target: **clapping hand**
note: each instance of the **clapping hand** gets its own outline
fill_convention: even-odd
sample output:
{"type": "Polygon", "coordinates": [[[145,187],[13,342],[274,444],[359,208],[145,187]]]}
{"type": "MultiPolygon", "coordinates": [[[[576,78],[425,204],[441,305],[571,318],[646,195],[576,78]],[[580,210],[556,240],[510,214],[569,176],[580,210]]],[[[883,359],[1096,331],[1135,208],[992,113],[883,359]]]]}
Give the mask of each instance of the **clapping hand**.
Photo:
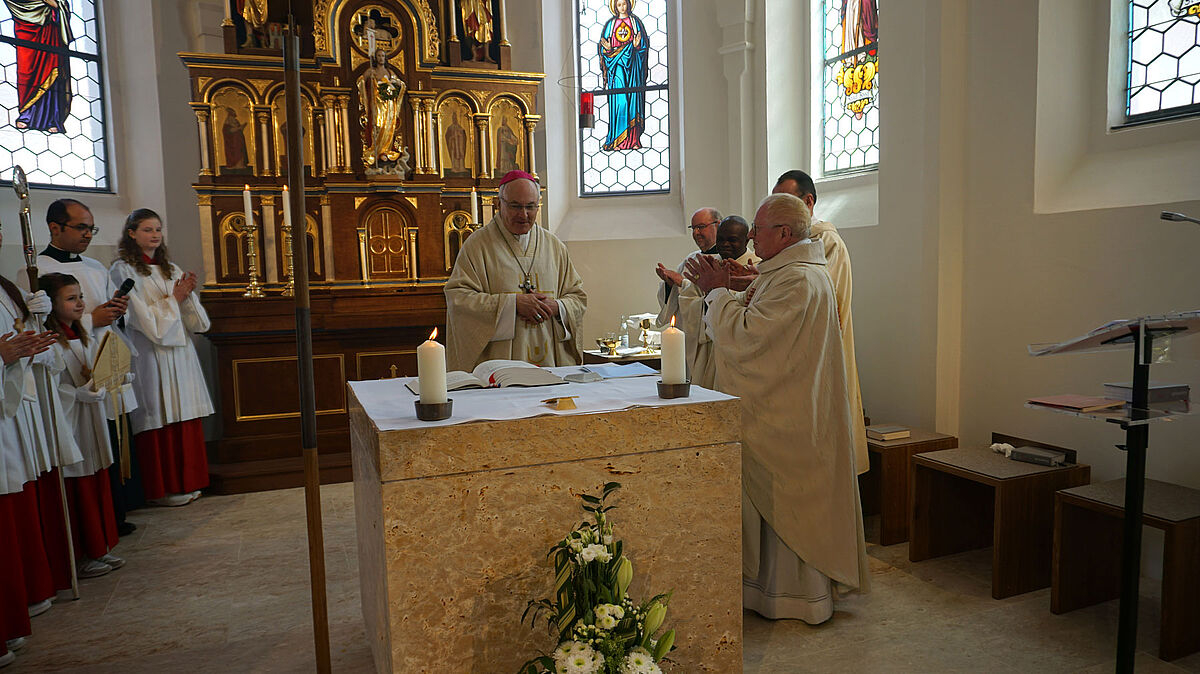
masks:
{"type": "Polygon", "coordinates": [[[678,272],[665,267],[662,263],[658,263],[655,271],[659,278],[668,284],[678,287],[682,285],[683,281],[683,275],[678,272]]]}
{"type": "Polygon", "coordinates": [[[729,287],[733,290],[739,291],[747,289],[752,281],[760,274],[754,265],[743,265],[732,259],[726,259],[723,263],[730,276],[730,282],[729,287]]]}
{"type": "Polygon", "coordinates": [[[36,333],[31,330],[14,334],[10,332],[0,336],[0,359],[6,365],[12,364],[21,358],[32,356],[45,351],[56,342],[57,335],[51,331],[36,333]]]}
{"type": "Polygon", "coordinates": [[[706,255],[691,257],[687,260],[685,276],[700,288],[703,294],[706,294],[714,288],[721,287],[730,287],[730,274],[721,261],[706,255]]]}
{"type": "Polygon", "coordinates": [[[176,281],[173,290],[173,295],[177,302],[183,302],[187,297],[197,286],[197,278],[195,274],[191,272],[185,272],[182,278],[176,281]]]}

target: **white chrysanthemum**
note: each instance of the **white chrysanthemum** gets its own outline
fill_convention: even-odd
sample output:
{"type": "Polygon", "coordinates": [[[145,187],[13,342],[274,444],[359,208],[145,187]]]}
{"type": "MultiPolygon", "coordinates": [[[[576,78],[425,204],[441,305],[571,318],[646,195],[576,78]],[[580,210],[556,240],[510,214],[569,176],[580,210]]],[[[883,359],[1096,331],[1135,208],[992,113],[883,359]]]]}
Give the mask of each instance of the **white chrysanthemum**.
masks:
{"type": "Polygon", "coordinates": [[[611,555],[606,546],[599,544],[589,544],[579,554],[581,560],[586,563],[596,560],[603,562],[607,562],[611,560],[611,555]]]}
{"type": "Polygon", "coordinates": [[[556,663],[564,663],[567,658],[573,653],[576,645],[579,643],[575,641],[566,641],[559,644],[553,653],[553,657],[556,663]]]}
{"type": "Polygon", "coordinates": [[[617,619],[611,615],[606,615],[598,618],[596,623],[601,629],[610,630],[616,627],[618,623],[617,619]]]}
{"type": "Polygon", "coordinates": [[[595,654],[594,649],[590,646],[582,642],[577,641],[572,644],[572,653],[578,655],[585,655],[592,658],[595,654]]]}
{"type": "Polygon", "coordinates": [[[604,660],[602,655],[593,651],[590,653],[576,653],[568,657],[562,665],[561,671],[565,674],[594,674],[600,671],[603,666],[604,660]]]}
{"type": "Polygon", "coordinates": [[[626,657],[623,662],[620,669],[621,674],[661,674],[661,670],[653,660],[649,652],[644,649],[636,646],[626,657]]]}

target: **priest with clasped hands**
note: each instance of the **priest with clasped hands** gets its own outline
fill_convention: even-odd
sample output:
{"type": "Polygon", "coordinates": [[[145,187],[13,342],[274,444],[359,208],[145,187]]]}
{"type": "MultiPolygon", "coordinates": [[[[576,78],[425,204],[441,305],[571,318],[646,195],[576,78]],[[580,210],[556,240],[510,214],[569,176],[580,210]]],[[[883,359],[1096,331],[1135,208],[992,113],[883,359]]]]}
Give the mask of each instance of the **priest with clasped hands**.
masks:
{"type": "Polygon", "coordinates": [[[853,423],[834,292],[821,243],[809,239],[810,212],[803,201],[789,194],[774,194],[761,201],[750,233],[761,261],[757,276],[745,293],[731,291],[728,266],[710,258],[700,258],[694,266],[694,276],[708,303],[705,319],[717,358],[717,389],[741,398],[743,438],[743,605],[770,619],[791,618],[817,625],[833,616],[832,582],[842,590],[866,590],[869,582],[853,452],[853,423]]]}
{"type": "Polygon", "coordinates": [[[463,244],[444,289],[447,307],[447,366],[453,370],[471,371],[480,362],[496,359],[519,360],[542,366],[578,365],[582,359],[579,338],[587,300],[580,277],[573,266],[564,243],[537,223],[540,190],[535,177],[523,171],[511,171],[500,180],[497,215],[484,227],[470,235],[463,244]]]}

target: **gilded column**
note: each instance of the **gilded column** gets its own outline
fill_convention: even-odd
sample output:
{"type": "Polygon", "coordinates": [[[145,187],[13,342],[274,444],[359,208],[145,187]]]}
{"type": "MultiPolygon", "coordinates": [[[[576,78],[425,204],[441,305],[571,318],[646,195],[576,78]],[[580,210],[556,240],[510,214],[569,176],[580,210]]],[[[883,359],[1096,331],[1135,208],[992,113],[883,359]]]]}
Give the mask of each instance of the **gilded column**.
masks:
{"type": "Polygon", "coordinates": [[[279,283],[280,277],[277,261],[277,246],[275,214],[275,196],[264,194],[260,198],[262,213],[262,244],[263,266],[262,274],[267,283],[279,283]]]}
{"type": "Polygon", "coordinates": [[[509,46],[510,44],[507,39],[507,23],[506,0],[499,0],[499,22],[500,26],[499,35],[500,40],[499,44],[505,46],[509,46]]]}
{"type": "Polygon", "coordinates": [[[483,178],[491,176],[491,156],[490,145],[488,135],[488,126],[490,115],[485,114],[475,114],[474,119],[476,128],[478,153],[477,158],[477,177],[483,178]]]}
{"type": "Polygon", "coordinates": [[[212,164],[210,158],[212,153],[210,130],[210,106],[206,104],[200,104],[192,103],[192,107],[195,114],[196,114],[199,134],[201,167],[200,176],[207,176],[213,175],[212,164]]]}
{"type": "Polygon", "coordinates": [[[435,112],[435,102],[431,99],[427,101],[426,110],[430,162],[431,172],[440,175],[440,154],[438,150],[439,127],[438,122],[438,116],[435,112]]]}
{"type": "Polygon", "coordinates": [[[326,243],[322,247],[322,251],[324,258],[324,268],[325,278],[328,282],[334,280],[333,246],[329,242],[333,242],[332,221],[332,214],[330,198],[327,193],[320,196],[321,224],[322,240],[326,243]]]}
{"type": "Polygon", "coordinates": [[[255,106],[254,113],[259,125],[259,154],[260,160],[259,169],[256,173],[263,176],[274,175],[271,158],[269,145],[271,140],[268,128],[269,122],[269,108],[255,106]]]}
{"type": "Polygon", "coordinates": [[[349,95],[340,95],[338,98],[338,105],[341,128],[343,147],[342,161],[340,165],[348,172],[352,166],[349,125],[349,95]]]}
{"type": "Polygon", "coordinates": [[[323,100],[325,111],[324,117],[325,125],[324,129],[326,138],[327,168],[330,170],[335,170],[340,166],[337,149],[337,139],[340,134],[335,131],[336,115],[336,99],[332,96],[326,96],[323,100]]]}
{"type": "Polygon", "coordinates": [[[316,157],[321,163],[319,169],[315,169],[318,176],[325,176],[329,165],[328,138],[326,126],[324,109],[319,107],[314,107],[313,111],[314,119],[313,126],[315,134],[314,142],[319,144],[319,148],[316,153],[316,157]]]}
{"type": "Polygon", "coordinates": [[[448,22],[446,33],[449,37],[449,43],[455,43],[452,48],[456,48],[456,45],[459,41],[456,15],[453,0],[446,0],[446,8],[445,12],[448,22]]]}
{"type": "Polygon", "coordinates": [[[424,98],[411,97],[413,127],[413,167],[416,173],[423,174],[428,173],[428,163],[425,156],[427,144],[423,141],[424,131],[423,116],[421,112],[424,102],[424,98]]]}
{"type": "Polygon", "coordinates": [[[217,284],[217,267],[215,257],[216,252],[214,244],[214,230],[212,214],[212,196],[207,194],[199,194],[197,199],[202,245],[202,253],[204,265],[204,285],[217,284]]]}
{"type": "Polygon", "coordinates": [[[534,132],[537,125],[541,118],[541,115],[526,115],[524,121],[526,133],[526,152],[528,172],[537,177],[536,156],[535,147],[534,132]]]}

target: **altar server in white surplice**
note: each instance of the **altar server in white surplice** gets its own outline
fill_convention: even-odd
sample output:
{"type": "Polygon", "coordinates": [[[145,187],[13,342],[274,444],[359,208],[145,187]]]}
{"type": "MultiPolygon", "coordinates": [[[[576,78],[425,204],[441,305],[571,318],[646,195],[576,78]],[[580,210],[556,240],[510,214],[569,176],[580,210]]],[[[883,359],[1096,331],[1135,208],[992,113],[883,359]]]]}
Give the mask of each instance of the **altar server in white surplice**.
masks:
{"type": "Polygon", "coordinates": [[[519,360],[542,366],[579,365],[582,356],[578,340],[587,303],[581,279],[572,264],[564,243],[536,222],[540,193],[532,174],[512,170],[500,182],[498,215],[464,242],[445,287],[447,310],[447,362],[449,369],[470,371],[480,362],[495,359],[519,360]]]}
{"type": "Polygon", "coordinates": [[[207,331],[211,324],[196,292],[197,276],[170,262],[163,237],[161,217],[149,209],[137,209],[127,218],[119,247],[119,257],[109,269],[114,283],[132,277],[136,281],[131,294],[126,326],[138,353],[133,359],[134,387],[139,406],[130,414],[145,497],[156,505],[179,506],[198,498],[202,488],[208,485],[207,457],[201,419],[214,411],[191,334],[207,331]]]}
{"type": "MultiPolygon", "coordinates": [[[[689,378],[692,383],[710,389],[714,388],[716,376],[716,362],[712,352],[712,343],[704,324],[705,305],[704,296],[696,285],[689,279],[678,294],[677,327],[684,331],[689,378]]],[[[744,218],[733,214],[722,220],[718,228],[714,249],[721,260],[732,260],[744,267],[755,265],[761,260],[747,248],[749,227],[744,218]]]]}
{"type": "Polygon", "coordinates": [[[717,209],[710,207],[702,207],[692,214],[688,228],[698,249],[684,258],[673,272],[660,262],[656,268],[656,274],[662,281],[658,289],[657,296],[660,308],[660,312],[657,318],[657,326],[668,326],[672,316],[676,316],[679,310],[680,295],[692,284],[684,275],[685,267],[688,260],[700,255],[717,255],[716,244],[717,228],[723,217],[717,209]]]}
{"type": "Polygon", "coordinates": [[[721,391],[741,397],[743,432],[743,605],[769,618],[792,618],[815,624],[830,619],[833,610],[831,580],[847,588],[867,589],[868,574],[853,454],[853,425],[834,294],[821,243],[809,239],[810,212],[801,199],[781,193],[764,199],[757,212],[752,233],[756,252],[763,260],[758,266],[759,275],[744,293],[731,293],[728,269],[707,257],[699,260],[695,271],[696,283],[706,294],[708,324],[717,357],[717,385],[721,391]]]}
{"type": "MultiPolygon", "coordinates": [[[[847,373],[847,387],[851,396],[851,409],[854,422],[854,452],[857,474],[868,472],[869,463],[863,406],[856,363],[852,322],[851,302],[852,298],[852,271],[848,248],[834,226],[830,222],[814,219],[810,226],[810,236],[823,244],[826,260],[826,268],[831,278],[835,290],[843,350],[847,373]]],[[[791,194],[803,200],[811,212],[816,206],[816,188],[811,178],[804,171],[792,170],[781,175],[772,192],[791,194]]]]}

